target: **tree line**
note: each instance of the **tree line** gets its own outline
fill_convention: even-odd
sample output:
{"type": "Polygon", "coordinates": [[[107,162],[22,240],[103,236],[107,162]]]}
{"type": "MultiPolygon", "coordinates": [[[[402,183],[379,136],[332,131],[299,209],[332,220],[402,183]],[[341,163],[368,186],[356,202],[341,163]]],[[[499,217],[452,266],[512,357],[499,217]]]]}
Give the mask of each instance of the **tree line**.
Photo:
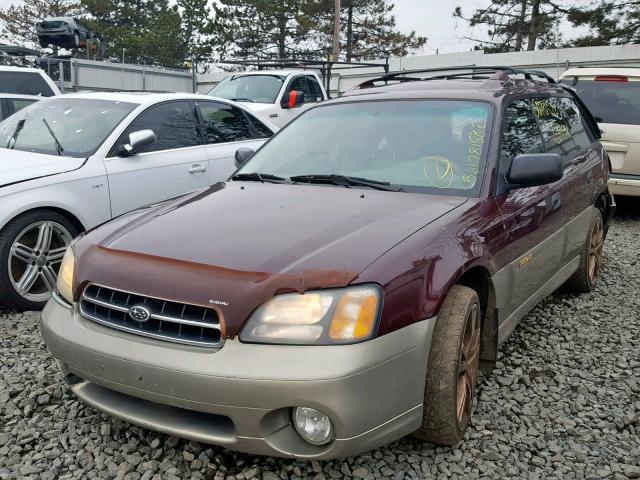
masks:
{"type": "MultiPolygon", "coordinates": [[[[335,0],[221,0],[211,5],[208,0],[69,0],[24,0],[21,4],[0,9],[0,19],[4,25],[3,37],[14,41],[36,43],[35,22],[47,16],[73,16],[80,19],[88,28],[97,32],[108,46],[108,55],[135,62],[179,66],[189,61],[202,65],[224,58],[326,58],[331,49],[335,0]]],[[[393,12],[394,6],[389,0],[342,0],[341,8],[343,60],[351,61],[404,55],[425,45],[426,39],[413,32],[401,33],[397,27],[393,12]]]]}
{"type": "Polygon", "coordinates": [[[458,6],[453,12],[454,17],[464,20],[472,27],[483,27],[488,32],[485,39],[466,37],[476,42],[476,48],[492,53],[567,47],[613,45],[640,42],[640,0],[491,0],[487,7],[476,9],[468,13],[458,6]],[[561,33],[562,24],[570,24],[586,32],[575,38],[565,39],[561,33]]]}
{"type": "MultiPolygon", "coordinates": [[[[97,32],[108,46],[108,54],[131,62],[183,67],[187,61],[203,66],[224,58],[280,58],[289,57],[325,59],[331,50],[334,16],[334,0],[220,0],[212,4],[206,0],[55,0],[25,0],[0,11],[1,37],[20,43],[37,43],[34,22],[48,16],[72,16],[80,19],[91,29],[97,32]]],[[[456,6],[452,16],[483,30],[482,38],[467,37],[474,41],[477,48],[491,53],[575,46],[592,46],[640,42],[640,0],[487,0],[487,6],[468,11],[456,6]],[[560,34],[561,26],[567,24],[582,28],[584,34],[567,40],[560,34]]],[[[397,27],[392,0],[341,0],[341,60],[356,61],[406,55],[425,46],[428,39],[413,32],[403,33],[397,27]]],[[[423,15],[430,14],[426,6],[423,15]]]]}

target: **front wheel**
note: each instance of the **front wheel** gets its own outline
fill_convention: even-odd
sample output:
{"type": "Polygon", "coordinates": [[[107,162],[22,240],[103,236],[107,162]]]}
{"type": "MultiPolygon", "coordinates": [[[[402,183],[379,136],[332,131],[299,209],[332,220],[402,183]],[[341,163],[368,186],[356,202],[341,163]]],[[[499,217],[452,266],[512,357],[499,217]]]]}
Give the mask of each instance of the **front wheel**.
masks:
{"type": "Polygon", "coordinates": [[[454,285],[447,296],[440,311],[435,328],[428,362],[422,427],[413,435],[422,440],[441,445],[454,445],[461,441],[470,422],[479,368],[481,328],[481,310],[478,295],[473,289],[459,285],[454,285]]]}
{"type": "Polygon", "coordinates": [[[67,247],[78,232],[72,223],[65,217],[57,212],[43,210],[28,213],[16,218],[7,224],[0,234],[0,305],[17,310],[36,310],[42,308],[56,285],[58,271],[67,247]]]}

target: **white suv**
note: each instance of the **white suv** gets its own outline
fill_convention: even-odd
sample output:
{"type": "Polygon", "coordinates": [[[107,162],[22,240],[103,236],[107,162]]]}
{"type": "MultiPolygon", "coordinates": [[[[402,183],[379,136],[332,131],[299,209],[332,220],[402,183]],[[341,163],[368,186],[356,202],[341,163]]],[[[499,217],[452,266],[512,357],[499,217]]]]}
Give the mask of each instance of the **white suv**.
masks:
{"type": "Polygon", "coordinates": [[[609,182],[609,189],[613,194],[623,195],[640,196],[640,68],[578,68],[568,70],[561,75],[562,83],[572,86],[590,110],[603,132],[601,141],[611,160],[612,172],[609,182]]]}
{"type": "Polygon", "coordinates": [[[17,309],[35,309],[43,306],[56,282],[57,271],[66,247],[78,233],[138,207],[158,202],[226,180],[235,169],[235,153],[240,147],[255,150],[278,128],[255,117],[242,106],[230,101],[201,95],[184,94],[84,93],[65,95],[43,100],[24,109],[0,123],[0,304],[17,309]]]}
{"type": "Polygon", "coordinates": [[[15,66],[0,66],[0,93],[19,94],[46,97],[60,95],[60,91],[51,78],[41,69],[15,66]]]}

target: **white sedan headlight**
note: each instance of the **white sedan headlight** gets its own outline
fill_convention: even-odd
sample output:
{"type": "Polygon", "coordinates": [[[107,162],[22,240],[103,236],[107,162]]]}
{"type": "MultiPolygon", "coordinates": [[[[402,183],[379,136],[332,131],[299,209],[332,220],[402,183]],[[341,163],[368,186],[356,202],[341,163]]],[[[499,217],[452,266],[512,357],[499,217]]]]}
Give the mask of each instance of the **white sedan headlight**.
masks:
{"type": "Polygon", "coordinates": [[[262,343],[315,345],[354,343],[366,340],[372,337],[377,326],[381,300],[380,289],[375,286],[367,285],[337,289],[310,291],[303,294],[291,293],[278,295],[261,305],[252,315],[240,334],[240,339],[245,342],[262,343]]]}

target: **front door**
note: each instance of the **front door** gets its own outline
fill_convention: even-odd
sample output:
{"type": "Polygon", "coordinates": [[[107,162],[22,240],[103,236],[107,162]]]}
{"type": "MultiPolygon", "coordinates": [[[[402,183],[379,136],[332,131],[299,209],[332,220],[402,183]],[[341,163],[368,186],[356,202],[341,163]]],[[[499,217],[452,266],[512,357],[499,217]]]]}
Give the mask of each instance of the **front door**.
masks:
{"type": "Polygon", "coordinates": [[[519,320],[519,310],[528,310],[527,301],[561,269],[565,249],[564,209],[567,201],[562,188],[564,180],[547,185],[514,189],[510,189],[506,177],[512,160],[519,154],[545,152],[545,145],[539,123],[535,116],[531,99],[522,99],[514,102],[506,108],[503,124],[503,137],[501,145],[499,192],[496,202],[508,231],[508,242],[499,254],[499,263],[506,266],[498,273],[502,292],[498,299],[498,307],[502,322],[510,318],[519,320]]]}
{"type": "Polygon", "coordinates": [[[194,111],[194,106],[189,100],[163,102],[149,107],[136,118],[127,129],[118,143],[124,143],[131,132],[147,129],[154,130],[158,140],[137,154],[129,156],[112,156],[105,160],[111,198],[112,215],[115,216],[139,207],[167,199],[209,186],[209,161],[207,147],[203,144],[194,111]]]}

